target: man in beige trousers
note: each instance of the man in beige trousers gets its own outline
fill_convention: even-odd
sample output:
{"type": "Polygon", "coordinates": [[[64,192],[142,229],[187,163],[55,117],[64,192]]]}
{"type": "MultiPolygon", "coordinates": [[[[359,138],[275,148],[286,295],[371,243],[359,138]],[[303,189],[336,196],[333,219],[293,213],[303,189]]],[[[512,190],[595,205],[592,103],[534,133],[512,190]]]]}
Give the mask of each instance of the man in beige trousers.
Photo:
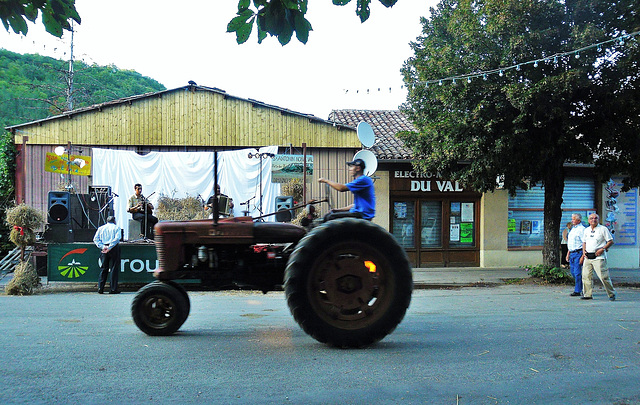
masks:
{"type": "Polygon", "coordinates": [[[589,215],[588,220],[590,226],[584,229],[583,242],[583,253],[585,257],[583,265],[582,274],[584,293],[581,299],[586,300],[592,299],[593,273],[594,269],[602,283],[611,302],[616,300],[616,292],[613,287],[607,266],[606,253],[610,247],[614,244],[613,238],[609,230],[604,226],[599,224],[599,216],[594,213],[589,215]]]}

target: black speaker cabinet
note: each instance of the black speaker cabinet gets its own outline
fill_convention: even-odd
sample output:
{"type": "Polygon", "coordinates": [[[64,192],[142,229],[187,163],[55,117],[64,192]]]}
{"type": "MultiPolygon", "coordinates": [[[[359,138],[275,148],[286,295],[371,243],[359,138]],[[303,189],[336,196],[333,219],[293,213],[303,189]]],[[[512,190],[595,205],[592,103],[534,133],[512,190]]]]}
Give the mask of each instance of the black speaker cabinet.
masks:
{"type": "Polygon", "coordinates": [[[291,211],[284,208],[279,210],[275,213],[275,218],[277,222],[290,222],[292,219],[292,215],[291,211]]]}
{"type": "Polygon", "coordinates": [[[70,197],[69,192],[50,191],[48,194],[48,223],[53,224],[70,224],[70,210],[69,203],[70,197]]]}
{"type": "Polygon", "coordinates": [[[96,229],[73,229],[73,241],[76,242],[92,242],[95,234],[96,233],[96,229]]]}
{"type": "Polygon", "coordinates": [[[74,237],[72,228],[70,223],[63,224],[49,223],[43,235],[44,240],[49,242],[58,243],[70,243],[74,242],[74,237]]]}
{"type": "Polygon", "coordinates": [[[275,200],[276,210],[277,211],[276,216],[276,222],[290,222],[293,216],[293,212],[291,209],[293,206],[293,197],[289,196],[277,196],[275,200]]]}

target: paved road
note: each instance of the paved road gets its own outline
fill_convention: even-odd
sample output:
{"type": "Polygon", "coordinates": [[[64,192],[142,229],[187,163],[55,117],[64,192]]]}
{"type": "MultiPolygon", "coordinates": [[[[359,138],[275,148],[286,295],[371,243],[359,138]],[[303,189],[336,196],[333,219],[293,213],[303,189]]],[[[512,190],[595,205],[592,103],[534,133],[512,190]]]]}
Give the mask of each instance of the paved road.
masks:
{"type": "Polygon", "coordinates": [[[0,333],[3,345],[0,367],[0,403],[122,404],[161,403],[385,404],[389,403],[478,404],[538,404],[555,403],[640,404],[640,289],[619,287],[619,300],[611,303],[600,289],[589,302],[567,296],[565,287],[509,285],[498,287],[416,291],[408,314],[394,333],[378,344],[363,350],[343,350],[326,347],[306,335],[295,323],[289,313],[282,293],[191,292],[192,313],[176,336],[150,338],[139,331],[130,318],[129,307],[134,294],[101,295],[91,292],[50,293],[26,297],[0,295],[0,333]]]}

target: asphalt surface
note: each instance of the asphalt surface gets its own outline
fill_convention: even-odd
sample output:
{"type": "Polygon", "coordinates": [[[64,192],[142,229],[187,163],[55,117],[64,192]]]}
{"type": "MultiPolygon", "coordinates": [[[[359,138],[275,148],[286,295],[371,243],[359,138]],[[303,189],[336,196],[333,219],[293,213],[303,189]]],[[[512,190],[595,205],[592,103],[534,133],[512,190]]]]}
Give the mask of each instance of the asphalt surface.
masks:
{"type": "Polygon", "coordinates": [[[79,404],[204,403],[335,404],[341,403],[412,404],[597,404],[640,405],[639,329],[640,269],[611,269],[611,276],[619,298],[611,303],[596,280],[593,301],[584,301],[569,296],[572,285],[544,285],[519,268],[438,268],[414,270],[415,288],[409,310],[396,330],[376,345],[360,350],[341,350],[322,345],[304,333],[291,316],[283,293],[190,291],[191,313],[182,328],[171,337],[149,337],[136,328],[129,308],[138,286],[131,286],[119,295],[97,295],[93,283],[45,283],[36,295],[24,297],[8,296],[1,291],[10,277],[0,280],[0,334],[3,338],[3,360],[0,364],[0,403],[79,404]]]}
{"type": "Polygon", "coordinates": [[[484,288],[457,288],[421,289],[414,291],[408,312],[395,331],[374,346],[348,351],[323,345],[304,333],[292,317],[282,292],[190,291],[191,311],[184,325],[175,335],[151,337],[138,330],[131,317],[130,306],[135,293],[128,291],[115,296],[86,292],[43,293],[30,296],[7,296],[0,293],[2,350],[0,366],[0,404],[301,404],[460,404],[587,404],[640,405],[640,288],[618,287],[618,299],[611,303],[599,288],[590,302],[569,296],[567,286],[506,284],[484,288]]]}

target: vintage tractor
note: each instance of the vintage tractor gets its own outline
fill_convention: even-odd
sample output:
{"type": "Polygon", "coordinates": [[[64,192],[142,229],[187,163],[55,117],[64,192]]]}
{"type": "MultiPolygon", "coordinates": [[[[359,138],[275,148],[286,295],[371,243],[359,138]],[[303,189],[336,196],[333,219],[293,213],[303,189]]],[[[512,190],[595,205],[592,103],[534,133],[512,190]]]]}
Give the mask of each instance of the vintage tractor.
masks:
{"type": "Polygon", "coordinates": [[[134,321],[139,328],[148,335],[170,335],[177,331],[189,316],[190,303],[187,291],[175,280],[199,280],[201,285],[218,290],[249,288],[266,292],[281,289],[283,285],[288,305],[294,318],[304,331],[320,342],[339,347],[362,347],[378,341],[393,331],[403,318],[410,303],[413,285],[411,269],[406,254],[392,235],[379,226],[363,219],[343,218],[326,221],[320,220],[307,228],[287,223],[262,222],[248,217],[214,220],[198,220],[182,222],[161,222],[155,226],[155,240],[159,264],[154,274],[157,280],[141,288],[134,297],[131,308],[134,321]]]}

